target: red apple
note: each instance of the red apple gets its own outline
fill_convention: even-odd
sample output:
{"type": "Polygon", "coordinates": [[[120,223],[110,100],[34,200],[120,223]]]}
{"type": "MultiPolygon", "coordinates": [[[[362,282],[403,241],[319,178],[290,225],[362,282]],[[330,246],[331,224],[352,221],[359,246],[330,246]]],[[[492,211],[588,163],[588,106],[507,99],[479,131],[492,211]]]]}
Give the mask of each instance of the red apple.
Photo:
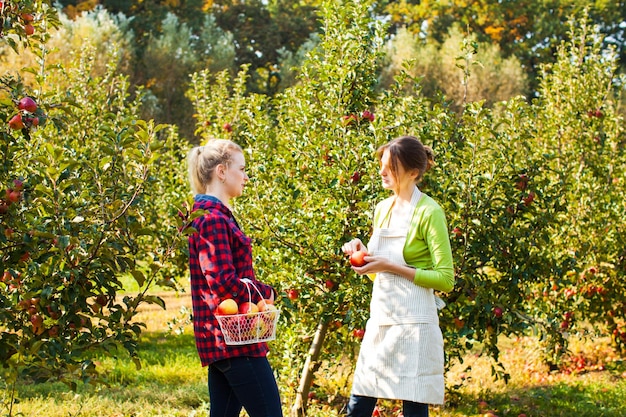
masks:
{"type": "Polygon", "coordinates": [[[17,306],[19,310],[27,310],[30,306],[31,305],[29,300],[25,299],[21,299],[17,304],[17,306]]]}
{"type": "Polygon", "coordinates": [[[356,184],[357,183],[360,181],[361,177],[361,176],[360,172],[356,171],[352,174],[351,179],[352,183],[356,184]]]}
{"type": "Polygon", "coordinates": [[[14,203],[20,200],[21,194],[19,191],[12,189],[7,189],[5,193],[6,194],[6,198],[9,202],[14,203]]]}
{"type": "Polygon", "coordinates": [[[519,190],[524,190],[527,188],[528,182],[528,178],[526,174],[520,174],[519,177],[519,181],[517,182],[515,187],[519,190]]]}
{"type": "Polygon", "coordinates": [[[33,98],[26,96],[21,99],[18,104],[18,109],[27,111],[31,113],[34,113],[37,109],[37,104],[33,98]]]}
{"type": "Polygon", "coordinates": [[[493,309],[493,313],[495,317],[500,318],[502,317],[503,311],[501,307],[496,307],[493,309]]]}
{"type": "Polygon", "coordinates": [[[48,330],[48,334],[50,337],[54,337],[58,336],[59,332],[59,327],[58,325],[54,325],[48,330]]]}
{"type": "Polygon", "coordinates": [[[24,30],[27,36],[29,36],[33,34],[35,30],[34,26],[30,24],[25,24],[24,26],[24,30]]]}
{"type": "Polygon", "coordinates": [[[223,129],[227,132],[232,132],[232,126],[229,122],[223,124],[223,129]]]}
{"type": "Polygon", "coordinates": [[[353,114],[348,114],[350,115],[346,115],[342,116],[342,122],[344,126],[350,125],[351,124],[357,120],[357,116],[353,114]]]}
{"type": "Polygon", "coordinates": [[[217,310],[217,314],[220,315],[230,315],[237,314],[239,310],[239,307],[235,301],[236,300],[230,299],[225,299],[218,305],[217,310]]]}
{"type": "Polygon", "coordinates": [[[325,285],[326,288],[330,290],[332,290],[334,288],[335,284],[332,280],[326,280],[325,285]]]}
{"type": "Polygon", "coordinates": [[[43,318],[39,314],[35,314],[30,317],[31,324],[32,322],[33,327],[40,327],[43,323],[43,318]]]}
{"type": "Polygon", "coordinates": [[[96,297],[96,303],[100,305],[101,306],[106,306],[108,302],[108,299],[105,294],[101,294],[96,297]]]}
{"type": "Polygon", "coordinates": [[[354,329],[353,332],[353,336],[356,338],[361,339],[364,337],[365,331],[364,329],[354,329]]]}
{"type": "Polygon", "coordinates": [[[22,19],[26,22],[32,22],[34,19],[34,15],[30,13],[23,13],[20,15],[22,19]]]}
{"type": "Polygon", "coordinates": [[[39,118],[37,117],[28,117],[24,119],[25,124],[32,127],[37,127],[39,124],[39,118]]]}
{"type": "Polygon", "coordinates": [[[11,118],[8,123],[9,127],[14,130],[20,130],[24,128],[25,126],[22,119],[21,114],[18,113],[11,118]]]}
{"type": "Polygon", "coordinates": [[[455,227],[452,231],[452,234],[457,238],[461,238],[462,236],[462,231],[459,227],[455,227]]]}
{"type": "Polygon", "coordinates": [[[374,121],[375,118],[373,113],[368,110],[364,110],[362,114],[362,119],[367,120],[371,121],[370,122],[374,121]]]}
{"type": "Polygon", "coordinates": [[[271,300],[269,299],[263,299],[258,302],[257,301],[257,306],[260,312],[264,312],[263,311],[272,309],[272,307],[276,308],[272,305],[275,303],[271,300]]]}
{"type": "Polygon", "coordinates": [[[525,206],[528,206],[533,202],[535,197],[535,193],[533,192],[529,192],[527,196],[523,198],[523,202],[525,206]]]}
{"type": "Polygon", "coordinates": [[[268,336],[268,329],[269,331],[268,324],[261,317],[257,317],[250,320],[252,321],[249,333],[250,336],[254,338],[260,338],[268,336]]]}
{"type": "Polygon", "coordinates": [[[259,312],[259,308],[258,307],[255,303],[251,302],[243,302],[239,307],[239,314],[245,314],[252,315],[259,312]]]}
{"type": "Polygon", "coordinates": [[[290,289],[288,290],[287,291],[287,297],[291,300],[293,301],[299,298],[299,294],[298,290],[294,289],[290,289]]]}
{"type": "Polygon", "coordinates": [[[358,267],[362,267],[363,266],[367,263],[364,259],[365,256],[368,256],[368,253],[362,250],[358,250],[360,251],[353,252],[350,256],[349,260],[352,266],[358,267]]]}

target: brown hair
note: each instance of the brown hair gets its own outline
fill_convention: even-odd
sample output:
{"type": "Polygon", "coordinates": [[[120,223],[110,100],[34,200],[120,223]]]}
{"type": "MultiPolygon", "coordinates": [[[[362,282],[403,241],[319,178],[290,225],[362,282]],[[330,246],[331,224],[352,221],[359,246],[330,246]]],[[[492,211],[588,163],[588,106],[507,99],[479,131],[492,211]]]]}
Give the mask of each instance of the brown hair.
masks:
{"type": "Polygon", "coordinates": [[[431,167],[435,165],[434,158],[434,153],[431,147],[423,145],[419,139],[413,136],[402,136],[394,139],[378,148],[376,152],[379,162],[382,158],[384,152],[388,149],[390,158],[392,175],[397,179],[398,167],[399,162],[406,171],[418,170],[418,175],[415,182],[419,183],[422,180],[423,176],[431,167]]]}
{"type": "Polygon", "coordinates": [[[221,164],[228,166],[232,158],[232,152],[242,152],[242,148],[234,142],[224,139],[211,139],[205,145],[192,148],[188,155],[188,160],[189,178],[191,189],[194,194],[201,194],[205,193],[207,187],[213,179],[213,175],[216,167],[221,164]]]}

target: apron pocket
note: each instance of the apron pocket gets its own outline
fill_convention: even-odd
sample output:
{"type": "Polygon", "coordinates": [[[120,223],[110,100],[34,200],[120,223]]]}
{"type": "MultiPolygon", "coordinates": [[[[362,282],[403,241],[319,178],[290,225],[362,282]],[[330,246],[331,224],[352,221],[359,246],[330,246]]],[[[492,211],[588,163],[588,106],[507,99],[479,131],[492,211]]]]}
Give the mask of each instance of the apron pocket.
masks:
{"type": "Polygon", "coordinates": [[[372,360],[370,364],[379,375],[391,377],[415,377],[423,375],[443,374],[443,339],[439,326],[427,324],[399,324],[401,325],[380,326],[377,344],[374,351],[372,360]]]}

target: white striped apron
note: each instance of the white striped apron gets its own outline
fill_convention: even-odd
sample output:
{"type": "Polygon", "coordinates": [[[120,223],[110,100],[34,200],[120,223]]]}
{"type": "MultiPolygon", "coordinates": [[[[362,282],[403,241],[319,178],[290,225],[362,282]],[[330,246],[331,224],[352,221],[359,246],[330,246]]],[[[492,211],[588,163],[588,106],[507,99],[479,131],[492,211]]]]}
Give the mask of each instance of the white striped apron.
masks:
{"type": "MultiPolygon", "coordinates": [[[[438,303],[432,289],[418,286],[404,278],[390,273],[378,273],[374,281],[370,309],[370,313],[356,366],[352,389],[352,394],[379,398],[403,400],[432,404],[444,404],[444,363],[443,338],[439,325],[437,309],[438,303]]],[[[408,215],[404,227],[375,229],[368,245],[368,252],[375,256],[384,256],[393,261],[406,265],[403,255],[403,250],[413,211],[421,196],[421,192],[416,187],[411,200],[413,208],[408,215]]]]}

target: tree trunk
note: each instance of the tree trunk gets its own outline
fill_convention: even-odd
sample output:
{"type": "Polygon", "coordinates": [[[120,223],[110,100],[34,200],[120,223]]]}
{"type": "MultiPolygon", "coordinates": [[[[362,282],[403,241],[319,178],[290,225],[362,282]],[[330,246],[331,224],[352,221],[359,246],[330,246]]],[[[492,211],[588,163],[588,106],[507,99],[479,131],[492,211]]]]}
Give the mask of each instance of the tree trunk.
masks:
{"type": "Polygon", "coordinates": [[[321,350],[325,337],[326,332],[328,328],[328,323],[321,319],[318,325],[303,368],[299,385],[294,404],[291,411],[291,417],[305,417],[308,397],[315,371],[319,366],[319,358],[321,350]]]}

